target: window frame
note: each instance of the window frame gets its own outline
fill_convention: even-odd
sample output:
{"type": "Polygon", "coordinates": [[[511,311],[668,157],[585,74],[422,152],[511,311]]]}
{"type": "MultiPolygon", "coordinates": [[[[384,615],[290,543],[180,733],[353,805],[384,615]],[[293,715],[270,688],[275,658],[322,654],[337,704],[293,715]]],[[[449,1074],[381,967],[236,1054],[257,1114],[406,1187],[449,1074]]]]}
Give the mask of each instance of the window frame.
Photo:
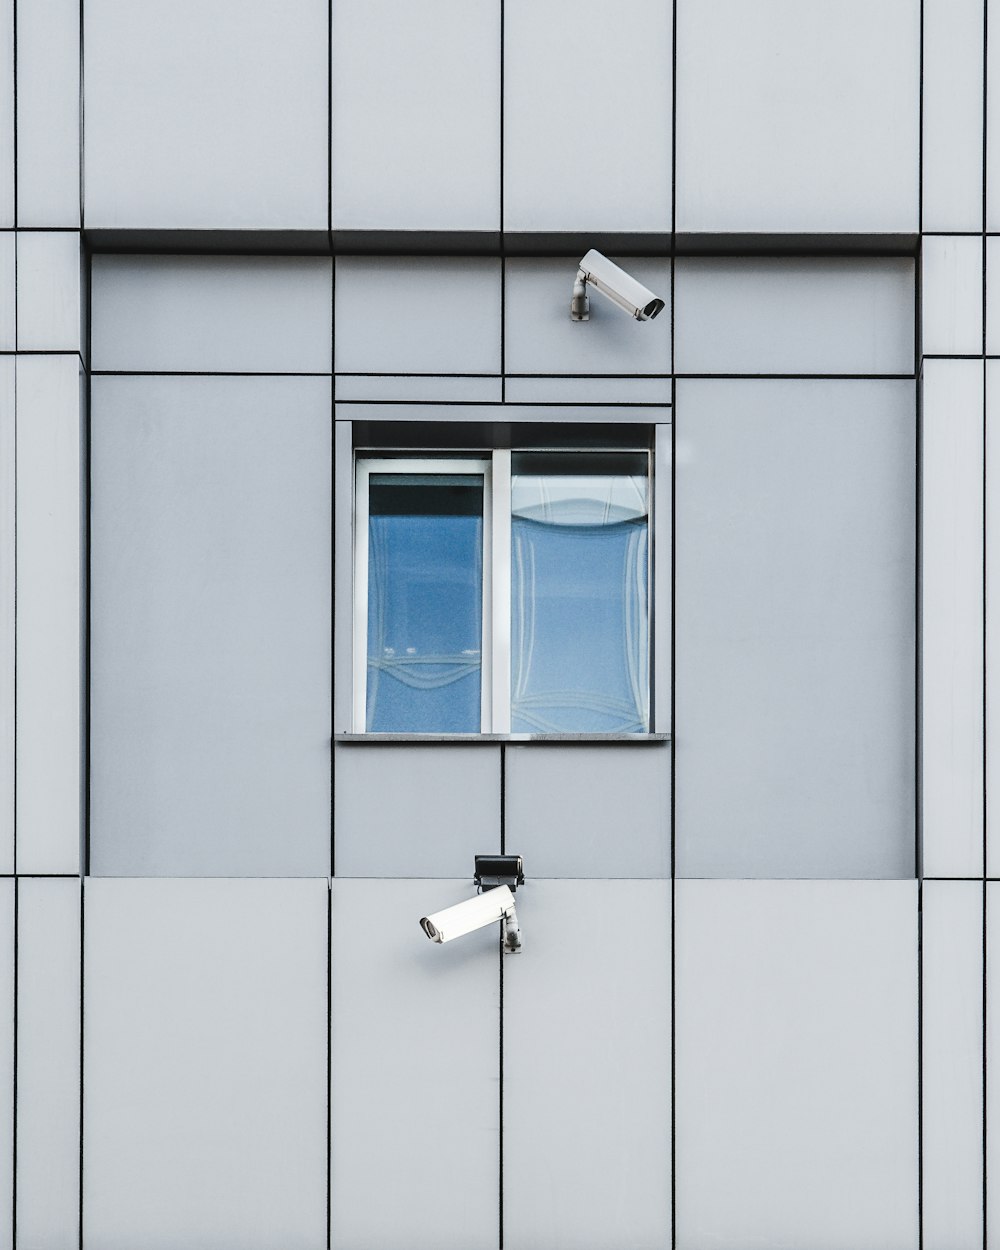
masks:
{"type": "MultiPolygon", "coordinates": [[[[647,591],[646,686],[647,729],[642,732],[609,736],[647,738],[654,734],[656,681],[654,676],[655,638],[655,456],[653,447],[533,446],[464,452],[459,448],[394,453],[358,447],[352,450],[353,511],[352,733],[373,740],[392,735],[366,729],[368,648],[368,556],[369,488],[372,473],[461,473],[483,475],[483,585],[480,732],[448,736],[470,738],[511,736],[511,534],[512,530],[511,453],[538,451],[567,456],[605,451],[612,453],[629,450],[646,456],[647,591]]],[[[544,738],[608,736],[599,733],[515,735],[544,738]]],[[[406,736],[435,738],[434,732],[406,736]]]]}
{"type": "Polygon", "coordinates": [[[490,658],[492,650],[493,620],[493,532],[492,460],[483,458],[414,456],[371,457],[356,456],[354,468],[355,494],[353,660],[353,724],[355,732],[366,733],[367,706],[368,635],[369,491],[371,474],[409,473],[418,475],[449,474],[464,474],[483,477],[483,508],[481,686],[480,733],[491,733],[493,694],[490,658]]]}

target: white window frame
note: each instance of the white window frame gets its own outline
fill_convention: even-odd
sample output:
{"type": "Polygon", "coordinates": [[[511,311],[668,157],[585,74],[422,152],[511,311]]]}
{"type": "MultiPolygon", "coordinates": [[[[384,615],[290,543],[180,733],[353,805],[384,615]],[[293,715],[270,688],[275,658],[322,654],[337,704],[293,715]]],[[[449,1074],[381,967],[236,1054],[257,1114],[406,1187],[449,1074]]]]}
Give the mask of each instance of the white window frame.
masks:
{"type": "MultiPolygon", "coordinates": [[[[466,474],[483,476],[483,578],[480,734],[510,735],[511,623],[511,450],[495,449],[487,458],[454,454],[441,456],[409,455],[385,456],[370,455],[359,449],[354,465],[353,665],[353,732],[365,735],[368,651],[368,551],[369,487],[371,474],[466,474]],[[494,577],[494,571],[507,569],[507,575],[494,577]]],[[[597,451],[640,451],[647,456],[647,658],[647,715],[650,731],[653,723],[653,649],[654,505],[653,458],[648,448],[580,447],[524,448],[567,456],[597,451]]]]}
{"type": "Polygon", "coordinates": [[[366,716],[368,649],[368,569],[369,487],[371,474],[463,474],[483,477],[482,623],[481,666],[481,733],[491,732],[493,683],[490,661],[493,626],[492,586],[493,552],[491,537],[493,504],[491,486],[493,465],[491,459],[400,457],[387,458],[357,457],[355,465],[355,488],[353,670],[354,679],[353,710],[354,732],[366,733],[366,716]]]}

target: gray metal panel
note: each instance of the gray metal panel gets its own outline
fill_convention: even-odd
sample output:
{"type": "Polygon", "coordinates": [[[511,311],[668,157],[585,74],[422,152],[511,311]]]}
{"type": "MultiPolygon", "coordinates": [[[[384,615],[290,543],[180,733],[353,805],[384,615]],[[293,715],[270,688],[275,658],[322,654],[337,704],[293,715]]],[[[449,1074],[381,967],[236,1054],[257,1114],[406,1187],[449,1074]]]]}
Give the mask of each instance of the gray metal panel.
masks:
{"type": "MultiPolygon", "coordinates": [[[[988,89],[985,93],[985,123],[987,140],[985,165],[986,187],[986,211],[985,230],[994,232],[1000,229],[1000,93],[995,88],[1000,79],[1000,45],[996,39],[986,37],[986,76],[988,89]]],[[[985,0],[988,19],[996,21],[996,0],[985,0]]]]}
{"type": "Polygon", "coordinates": [[[623,258],[621,266],[665,301],[666,306],[654,321],[637,322],[597,292],[591,292],[589,322],[572,322],[569,307],[577,266],[573,258],[554,260],[519,258],[506,260],[505,311],[505,370],[517,374],[565,374],[662,375],[670,372],[670,260],[659,258],[623,258]]]}
{"type": "Polygon", "coordinates": [[[4,230],[0,232],[0,351],[11,352],[16,349],[16,235],[14,231],[4,230]]]}
{"type": "Polygon", "coordinates": [[[915,264],[910,258],[834,259],[735,259],[681,258],[676,261],[675,320],[676,368],[681,373],[804,373],[889,374],[914,372],[914,336],[915,264]]]}
{"type": "Polygon", "coordinates": [[[678,382],[676,538],[676,715],[680,733],[676,770],[677,872],[686,877],[908,877],[914,873],[915,396],[913,383],[837,381],[678,382]]]}
{"type": "Polygon", "coordinates": [[[923,367],[921,462],[921,761],[922,865],[925,876],[977,876],[983,873],[983,788],[984,774],[983,641],[984,617],[983,548],[984,534],[984,362],[971,360],[928,360],[923,367]]]}
{"type": "Polygon", "coordinates": [[[17,346],[20,351],[46,351],[79,352],[81,348],[81,240],[77,232],[19,231],[17,235],[17,346]]]}
{"type": "Polygon", "coordinates": [[[995,1080],[1000,1062],[1000,884],[988,881],[985,885],[987,902],[985,962],[986,960],[986,1119],[987,1129],[986,1152],[986,1199],[987,1223],[985,1244],[986,1250],[997,1250],[1000,1245],[1000,1222],[995,1218],[996,1205],[1000,1198],[1000,1186],[997,1179],[1000,1166],[1000,1133],[996,1130],[1000,1119],[1000,1081],[995,1080]]]}
{"type": "Polygon", "coordinates": [[[92,871],[102,875],[254,876],[323,875],[329,872],[331,463],[330,380],[321,378],[144,378],[94,378],[92,393],[91,797],[92,871]]]}
{"type": "Polygon", "coordinates": [[[983,882],[924,881],[922,897],[922,1039],[923,1245],[926,1250],[980,1250],[983,1244],[983,954],[983,882]]]}
{"type": "Polygon", "coordinates": [[[918,1240],[917,886],[915,882],[684,882],[676,885],[676,1209],[678,1250],[713,1250],[735,1246],[766,1246],[771,1250],[832,1250],[836,1247],[878,1247],[882,1250],[912,1250],[918,1240]]]}
{"type": "Polygon", "coordinates": [[[987,882],[985,887],[987,903],[985,963],[986,967],[986,1119],[987,1129],[986,1152],[986,1191],[985,1206],[987,1214],[986,1250],[996,1250],[1000,1243],[1000,1224],[993,1213],[1000,1196],[996,1170],[1000,1165],[1000,1136],[996,1128],[1000,1114],[1000,1085],[995,1078],[1000,1058],[1000,978],[1000,888],[996,882],[987,882]]]}
{"type": "Polygon", "coordinates": [[[0,357],[0,873],[13,873],[15,865],[15,514],[15,362],[13,357],[0,357]]]}
{"type": "Polygon", "coordinates": [[[744,0],[677,0],[677,120],[677,230],[689,231],[892,232],[918,229],[920,8],[911,0],[849,0],[803,7],[800,0],[758,0],[749,21],[744,0]]]}
{"type": "MultiPolygon", "coordinates": [[[[984,731],[990,744],[1000,740],[1000,615],[995,607],[1000,601],[1000,510],[995,501],[1000,500],[1000,375],[1000,361],[987,361],[986,366],[986,400],[985,493],[986,497],[985,526],[986,572],[985,600],[991,606],[986,621],[986,699],[984,731]]],[[[997,876],[1000,862],[1000,824],[997,819],[1000,808],[1000,752],[990,749],[985,762],[986,804],[986,876],[997,876]]]]}
{"type": "Polygon", "coordinates": [[[79,227],[81,189],[80,180],[81,129],[80,118],[80,20],[82,7],[77,0],[37,0],[17,7],[17,190],[18,226],[79,227]]]}
{"type": "Polygon", "coordinates": [[[14,68],[14,0],[0,0],[0,228],[13,227],[15,219],[14,170],[15,127],[14,68]]]}
{"type": "Polygon", "coordinates": [[[23,355],[16,361],[17,683],[16,728],[17,868],[24,873],[77,873],[79,866],[83,797],[82,744],[84,654],[82,623],[84,613],[83,542],[82,530],[84,470],[79,356],[23,355]]]}
{"type": "Polygon", "coordinates": [[[432,403],[436,402],[457,403],[502,403],[503,383],[500,377],[467,376],[357,375],[337,375],[335,382],[335,396],[338,402],[349,401],[395,401],[432,403]]]}
{"type": "Polygon", "coordinates": [[[339,257],[336,262],[335,325],[335,370],[350,373],[497,374],[501,373],[501,263],[498,259],[449,257],[339,257]]]}
{"type": "Polygon", "coordinates": [[[499,1166],[499,926],[486,928],[443,947],[429,942],[418,927],[419,917],[475,894],[470,880],[338,881],[333,882],[331,1231],[334,1250],[492,1250],[497,1245],[499,1166]]]}
{"type": "Polygon", "coordinates": [[[331,368],[332,262],[327,258],[302,257],[142,256],[97,255],[93,261],[92,335],[93,369],[140,371],[329,372],[331,368]]]}
{"type": "Polygon", "coordinates": [[[669,231],[671,216],[671,167],[672,15],[670,7],[651,0],[623,0],[611,7],[598,0],[507,0],[504,23],[504,227],[510,231],[568,230],[669,231]]]}
{"type": "Polygon", "coordinates": [[[326,1246],[327,1018],[327,951],[328,891],[326,881],[88,881],[85,902],[85,1029],[84,1244],[104,1250],[128,1250],[140,1245],[151,1250],[294,1247],[298,1250],[322,1250],[326,1246]]]}
{"type": "Polygon", "coordinates": [[[1000,238],[993,236],[986,239],[986,351],[989,355],[1000,356],[1000,238]]]}
{"type": "Polygon", "coordinates": [[[500,748],[496,745],[351,744],[335,747],[334,834],[335,869],[338,877],[472,877],[475,853],[494,853],[500,850],[500,748]]]}
{"type": "Polygon", "coordinates": [[[81,884],[79,879],[21,879],[18,884],[18,939],[17,1246],[42,1250],[75,1250],[79,1237],[80,1115],[80,924],[81,884]]]}
{"type": "Polygon", "coordinates": [[[983,348],[983,239],[967,236],[927,236],[921,242],[922,285],[921,290],[921,349],[926,354],[953,355],[982,355],[983,348]]]}
{"type": "Polygon", "coordinates": [[[508,377],[505,382],[505,397],[508,402],[538,402],[669,404],[672,398],[672,383],[670,377],[654,378],[631,377],[615,378],[561,376],[557,377],[508,377]]]}
{"type": "Polygon", "coordinates": [[[333,220],[335,229],[498,230],[500,222],[500,9],[490,0],[426,0],[418,6],[401,5],[392,0],[337,0],[333,6],[332,81],[332,174],[333,220]]]}
{"type": "Polygon", "coordinates": [[[922,158],[923,229],[938,231],[979,231],[983,229],[984,9],[987,0],[923,0],[920,11],[923,25],[922,98],[923,143],[922,158]]]}
{"type": "Polygon", "coordinates": [[[511,852],[522,855],[531,878],[630,878],[670,876],[670,747],[660,744],[539,744],[509,745],[506,749],[505,843],[511,852]]]}
{"type": "Polygon", "coordinates": [[[504,1246],[509,1250],[596,1250],[618,1245],[633,1250],[660,1250],[671,1243],[671,888],[669,882],[529,881],[516,895],[524,946],[521,954],[504,958],[504,1246]]]}
{"type": "Polygon", "coordinates": [[[92,227],[235,228],[326,229],[328,221],[328,0],[275,0],[249,5],[240,0],[175,0],[169,5],[123,4],[118,0],[89,0],[84,7],[84,95],[86,126],[86,223],[92,227]]]}
{"type": "Polygon", "coordinates": [[[670,409],[666,407],[630,406],[514,404],[492,405],[457,404],[445,406],[429,404],[383,404],[337,403],[336,414],[338,421],[441,422],[481,422],[486,421],[583,424],[604,423],[652,424],[671,421],[670,409]]]}
{"type": "Polygon", "coordinates": [[[14,901],[15,884],[11,878],[0,879],[0,1244],[6,1250],[11,1250],[12,1198],[14,1186],[13,1132],[14,1044],[14,964],[15,956],[14,901]]]}

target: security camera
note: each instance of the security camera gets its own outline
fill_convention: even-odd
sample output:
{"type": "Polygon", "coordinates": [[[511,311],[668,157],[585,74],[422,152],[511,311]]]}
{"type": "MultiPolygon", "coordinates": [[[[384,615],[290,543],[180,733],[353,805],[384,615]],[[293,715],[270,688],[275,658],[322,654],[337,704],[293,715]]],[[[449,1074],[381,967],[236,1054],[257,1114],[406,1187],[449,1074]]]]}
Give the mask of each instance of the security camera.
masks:
{"type": "Polygon", "coordinates": [[[637,320],[642,321],[654,319],[664,307],[664,301],[599,252],[591,248],[581,261],[573,290],[571,305],[571,320],[576,321],[589,321],[589,301],[587,285],[591,285],[619,307],[637,320]]]}
{"type": "Polygon", "coordinates": [[[504,950],[513,953],[521,949],[520,933],[517,921],[513,895],[509,887],[501,885],[455,905],[420,919],[420,924],[428,938],[437,943],[444,943],[500,921],[504,921],[504,950]]]}

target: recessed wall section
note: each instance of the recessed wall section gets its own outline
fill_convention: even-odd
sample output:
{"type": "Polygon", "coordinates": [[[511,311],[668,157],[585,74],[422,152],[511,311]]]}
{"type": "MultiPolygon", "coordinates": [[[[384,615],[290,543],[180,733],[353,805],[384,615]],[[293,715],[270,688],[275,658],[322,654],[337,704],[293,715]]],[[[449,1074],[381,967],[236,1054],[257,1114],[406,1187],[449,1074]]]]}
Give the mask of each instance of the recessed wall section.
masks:
{"type": "MultiPolygon", "coordinates": [[[[627,399],[635,375],[664,376],[671,372],[670,333],[670,261],[666,258],[630,258],[621,260],[628,272],[666,302],[665,307],[653,321],[637,322],[596,291],[590,292],[590,321],[577,323],[570,319],[570,302],[578,264],[573,258],[555,259],[514,258],[506,261],[505,308],[505,369],[508,374],[555,376],[616,375],[621,385],[614,399],[627,399]]],[[[611,398],[606,384],[602,389],[602,398],[611,398]]]]}
{"type": "Polygon", "coordinates": [[[92,367],[96,370],[167,372],[327,373],[331,369],[332,263],[329,259],[306,257],[244,257],[96,255],[92,263],[92,367]]]}
{"type": "Polygon", "coordinates": [[[84,808],[85,540],[83,525],[85,490],[85,420],[82,403],[80,359],[75,355],[21,355],[16,362],[16,545],[17,549],[16,772],[17,871],[27,873],[74,873],[79,872],[84,808]]]}
{"type": "Polygon", "coordinates": [[[914,371],[914,332],[915,264],[906,258],[852,259],[736,259],[680,257],[675,263],[675,366],[680,374],[857,374],[864,375],[909,374],[914,371]]]}
{"type": "Polygon", "coordinates": [[[503,400],[504,384],[500,376],[462,375],[458,376],[436,375],[341,374],[335,377],[335,396],[338,402],[471,404],[476,403],[500,404],[503,400]]]}
{"type": "Polygon", "coordinates": [[[15,538],[16,531],[15,416],[14,408],[15,386],[15,362],[13,357],[0,357],[0,874],[13,873],[15,864],[15,614],[16,565],[15,538]]]}
{"type": "Polygon", "coordinates": [[[686,877],[908,877],[914,874],[915,556],[915,389],[907,381],[680,381],[676,423],[676,872],[686,877]]]}
{"type": "Polygon", "coordinates": [[[16,264],[17,234],[12,230],[0,230],[0,352],[12,352],[16,350],[16,264]]]}
{"type": "Polygon", "coordinates": [[[91,663],[91,868],[101,875],[249,876],[326,875],[329,870],[330,701],[331,431],[328,378],[94,378],[92,394],[91,663]]]}
{"type": "Polygon", "coordinates": [[[986,239],[986,353],[991,356],[1000,356],[1000,237],[991,236],[986,239]]]}
{"type": "MultiPolygon", "coordinates": [[[[987,742],[994,744],[1000,731],[1000,620],[1000,530],[1000,404],[1000,361],[986,361],[985,519],[986,582],[985,587],[985,678],[986,690],[984,728],[987,742]]],[[[997,876],[1000,862],[1000,752],[991,749],[986,753],[985,768],[986,796],[986,876],[997,876]]],[[[974,717],[963,731],[960,740],[968,741],[969,731],[976,729],[974,717]]],[[[963,574],[960,583],[971,598],[972,586],[963,574]]],[[[969,819],[966,826],[970,837],[974,837],[975,823],[969,819]]],[[[971,857],[964,862],[974,865],[978,862],[971,857]]],[[[971,693],[975,689],[971,682],[966,688],[971,693]]],[[[975,675],[969,670],[968,679],[975,675]]],[[[969,555],[975,557],[975,548],[969,555]]]]}
{"type": "Polygon", "coordinates": [[[496,745],[349,743],[335,749],[334,827],[335,866],[337,877],[472,877],[475,854],[500,851],[500,746],[496,745]]]}
{"type": "Polygon", "coordinates": [[[920,683],[922,872],[928,876],[978,876],[984,873],[984,694],[984,440],[985,366],[982,360],[929,360],[924,363],[921,414],[921,679],[920,683]]]}
{"type": "Polygon", "coordinates": [[[501,261],[492,259],[443,257],[338,257],[336,264],[335,367],[338,374],[495,375],[501,374],[501,261]]]}
{"type": "MultiPolygon", "coordinates": [[[[430,403],[348,403],[337,403],[337,423],[362,423],[369,432],[379,423],[414,427],[398,435],[401,446],[427,448],[426,435],[421,439],[419,426],[430,423],[435,430],[432,445],[441,445],[441,427],[451,424],[461,427],[479,426],[473,447],[493,446],[494,434],[484,432],[524,424],[537,442],[540,432],[546,426],[599,426],[605,431],[624,425],[631,428],[632,442],[636,442],[635,427],[670,422],[670,408],[666,406],[579,404],[564,403],[542,404],[507,403],[503,405],[489,406],[466,403],[436,406],[430,403]]],[[[600,430],[581,435],[582,446],[606,446],[610,437],[619,446],[621,439],[600,430]]],[[[373,445],[383,447],[392,446],[394,441],[380,437],[373,445]]],[[[558,441],[565,446],[565,434],[560,434],[558,441]]]]}
{"type": "Polygon", "coordinates": [[[618,878],[670,877],[670,747],[665,744],[541,744],[509,745],[506,749],[506,846],[525,859],[526,869],[533,878],[618,878]]]}

